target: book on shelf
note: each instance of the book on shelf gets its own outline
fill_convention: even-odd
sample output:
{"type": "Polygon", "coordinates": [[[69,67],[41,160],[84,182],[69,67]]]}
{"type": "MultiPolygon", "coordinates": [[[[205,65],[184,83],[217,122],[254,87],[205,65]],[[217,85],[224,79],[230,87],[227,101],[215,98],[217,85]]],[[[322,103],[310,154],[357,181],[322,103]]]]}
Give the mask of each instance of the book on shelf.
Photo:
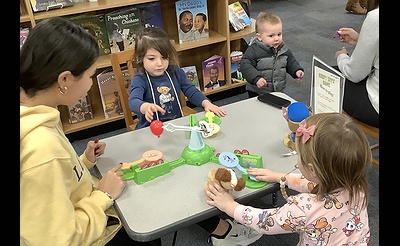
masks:
{"type": "Polygon", "coordinates": [[[66,7],[71,6],[75,3],[74,2],[73,0],[30,0],[33,12],[48,11],[54,9],[58,9],[66,7]]]}
{"type": "Polygon", "coordinates": [[[218,88],[225,85],[226,84],[225,77],[225,61],[223,56],[218,55],[214,55],[202,62],[202,68],[204,87],[204,91],[206,91],[218,88]]]}
{"type": "Polygon", "coordinates": [[[240,70],[240,62],[243,56],[243,52],[241,51],[232,51],[230,55],[231,67],[231,77],[232,83],[245,82],[246,80],[243,76],[240,70]]]}
{"type": "Polygon", "coordinates": [[[195,66],[184,66],[186,67],[181,67],[182,69],[185,73],[190,82],[192,82],[195,86],[197,89],[201,90],[200,88],[198,74],[195,66]]]}
{"type": "Polygon", "coordinates": [[[249,26],[253,23],[252,22],[249,16],[243,7],[240,1],[235,2],[228,5],[229,19],[229,21],[234,30],[237,31],[243,30],[245,27],[249,26]]]}
{"type": "MultiPolygon", "coordinates": [[[[96,76],[102,103],[104,115],[106,119],[115,117],[123,114],[123,109],[122,104],[118,90],[118,85],[116,80],[112,69],[109,68],[104,70],[96,76]]],[[[126,93],[130,94],[129,93],[130,85],[130,78],[129,73],[127,67],[121,69],[122,71],[125,84],[126,93]]]]}
{"type": "Polygon", "coordinates": [[[134,5],[131,7],[125,8],[110,12],[105,14],[105,18],[106,22],[107,30],[111,51],[111,53],[115,53],[126,50],[130,49],[134,49],[135,44],[135,40],[137,31],[141,28],[140,10],[134,5]]]}
{"type": "Polygon", "coordinates": [[[151,2],[139,4],[134,5],[134,7],[138,8],[140,13],[141,25],[143,27],[149,27],[151,26],[156,27],[163,28],[162,12],[160,2],[158,1],[154,1],[156,2],[151,2]]]}
{"type": "Polygon", "coordinates": [[[20,47],[21,49],[26,40],[29,33],[29,28],[27,27],[20,27],[20,47]]]}
{"type": "Polygon", "coordinates": [[[68,120],[71,124],[84,121],[86,120],[93,119],[93,113],[90,101],[89,95],[84,95],[86,96],[81,97],[76,104],[72,106],[68,106],[68,120]]]}
{"type": "Polygon", "coordinates": [[[87,31],[93,36],[96,38],[99,47],[100,53],[100,55],[106,55],[111,53],[110,51],[110,47],[106,26],[105,19],[103,14],[93,15],[88,14],[84,14],[82,15],[74,16],[68,19],[70,20],[76,24],[82,27],[87,31]]]}
{"type": "Polygon", "coordinates": [[[208,13],[207,0],[182,0],[175,2],[175,6],[177,22],[179,44],[204,39],[209,37],[209,24],[208,13]]]}

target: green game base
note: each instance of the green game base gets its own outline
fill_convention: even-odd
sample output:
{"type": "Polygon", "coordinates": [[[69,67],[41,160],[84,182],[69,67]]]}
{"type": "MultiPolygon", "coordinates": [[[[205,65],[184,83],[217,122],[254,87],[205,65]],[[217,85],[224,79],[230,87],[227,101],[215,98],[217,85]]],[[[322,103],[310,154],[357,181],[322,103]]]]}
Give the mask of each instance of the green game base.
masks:
{"type": "Polygon", "coordinates": [[[205,144],[204,148],[200,150],[193,150],[191,149],[187,146],[183,149],[181,157],[184,159],[186,164],[199,166],[204,164],[210,162],[210,158],[215,155],[214,154],[215,149],[205,144]]]}

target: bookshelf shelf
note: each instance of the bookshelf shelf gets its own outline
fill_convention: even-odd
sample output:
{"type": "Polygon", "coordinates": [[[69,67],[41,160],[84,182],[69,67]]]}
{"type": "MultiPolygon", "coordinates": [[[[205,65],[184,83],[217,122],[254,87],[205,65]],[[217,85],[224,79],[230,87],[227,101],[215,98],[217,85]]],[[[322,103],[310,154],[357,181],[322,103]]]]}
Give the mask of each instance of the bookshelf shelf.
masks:
{"type": "MultiPolygon", "coordinates": [[[[189,42],[182,44],[178,43],[177,23],[175,11],[175,4],[176,0],[161,0],[162,16],[164,25],[164,29],[168,34],[172,43],[178,52],[182,67],[185,66],[195,65],[198,70],[199,82],[204,87],[201,66],[202,61],[215,54],[224,56],[225,60],[225,75],[226,85],[210,91],[202,92],[206,95],[214,94],[245,85],[243,82],[237,83],[232,83],[230,71],[230,51],[241,49],[241,39],[247,36],[254,35],[255,31],[255,20],[252,19],[253,24],[238,32],[232,32],[229,27],[228,11],[227,6],[238,0],[207,0],[208,6],[213,6],[208,8],[209,30],[211,37],[193,42],[189,42]]],[[[30,0],[20,0],[21,5],[20,26],[27,25],[33,28],[38,21],[55,16],[67,17],[84,13],[103,14],[121,8],[154,1],[155,0],[99,0],[96,2],[89,2],[75,3],[71,6],[42,12],[33,12],[31,5],[30,0]]],[[[68,112],[62,109],[60,109],[64,132],[67,134],[84,130],[93,127],[119,120],[125,118],[122,116],[105,119],[104,117],[100,94],[95,78],[92,87],[88,93],[90,97],[94,118],[81,122],[72,124],[68,123],[68,112]]],[[[96,63],[98,73],[112,66],[108,55],[101,55],[96,63]]],[[[251,1],[244,1],[249,4],[251,1]]]]}

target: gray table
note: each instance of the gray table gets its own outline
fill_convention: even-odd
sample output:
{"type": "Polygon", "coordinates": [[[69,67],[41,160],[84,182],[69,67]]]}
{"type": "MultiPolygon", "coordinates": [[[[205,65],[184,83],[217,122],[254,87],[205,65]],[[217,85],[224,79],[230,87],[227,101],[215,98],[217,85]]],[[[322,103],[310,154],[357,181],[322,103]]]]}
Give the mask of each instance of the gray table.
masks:
{"type": "MultiPolygon", "coordinates": [[[[206,198],[203,188],[209,170],[221,165],[209,162],[199,166],[185,164],[173,169],[169,173],[139,185],[132,180],[128,181],[127,186],[121,195],[115,202],[115,206],[130,237],[137,241],[149,241],[166,235],[220,213],[219,210],[206,204],[206,198]]],[[[216,135],[203,139],[205,144],[215,148],[215,152],[233,151],[237,149],[247,149],[252,154],[262,155],[264,167],[284,172],[292,170],[296,161],[296,156],[283,157],[282,154],[287,153],[288,149],[283,144],[284,136],[289,130],[280,110],[259,101],[255,98],[252,98],[224,106],[228,116],[222,118],[221,129],[216,135]]],[[[152,134],[149,128],[145,128],[102,139],[107,145],[105,154],[98,158],[97,168],[101,175],[118,163],[139,160],[145,151],[155,149],[162,152],[164,160],[171,161],[180,158],[181,152],[189,143],[190,132],[180,131],[170,132],[164,131],[159,138],[152,134]]],[[[279,191],[279,185],[275,183],[259,189],[252,189],[246,188],[239,192],[234,192],[234,197],[240,202],[264,196],[279,191]]],[[[189,117],[184,117],[171,121],[177,125],[189,125],[189,117]]],[[[199,121],[204,115],[204,112],[196,113],[196,117],[199,121]]],[[[280,93],[273,93],[284,97],[294,101],[284,94],[280,93]]]]}

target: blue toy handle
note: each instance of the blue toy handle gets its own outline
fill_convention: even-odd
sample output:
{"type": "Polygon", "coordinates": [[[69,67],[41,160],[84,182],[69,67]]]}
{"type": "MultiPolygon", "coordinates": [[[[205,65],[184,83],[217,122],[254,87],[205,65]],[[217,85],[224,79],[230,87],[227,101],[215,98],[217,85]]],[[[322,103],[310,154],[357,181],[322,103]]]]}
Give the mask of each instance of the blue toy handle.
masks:
{"type": "Polygon", "coordinates": [[[229,152],[221,152],[218,159],[221,165],[228,168],[237,167],[239,171],[240,171],[245,174],[248,175],[251,180],[258,181],[254,176],[248,174],[246,170],[240,165],[238,157],[233,153],[229,152]]]}

